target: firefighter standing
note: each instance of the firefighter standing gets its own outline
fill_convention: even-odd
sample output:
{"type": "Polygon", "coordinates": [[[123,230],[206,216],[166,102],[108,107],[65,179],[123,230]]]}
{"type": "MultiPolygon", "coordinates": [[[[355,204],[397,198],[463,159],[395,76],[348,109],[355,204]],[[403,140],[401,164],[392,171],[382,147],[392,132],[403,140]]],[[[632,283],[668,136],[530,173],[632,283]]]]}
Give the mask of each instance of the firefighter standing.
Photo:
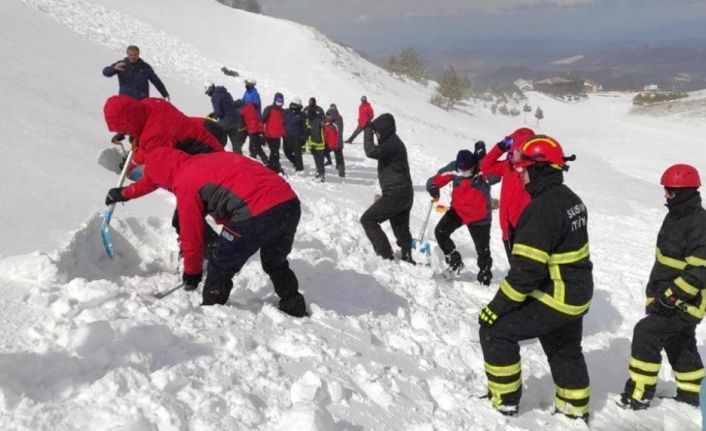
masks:
{"type": "Polygon", "coordinates": [[[546,136],[536,134],[515,150],[514,163],[532,200],[518,221],[511,259],[511,268],[495,297],[479,314],[480,338],[488,381],[488,395],[494,407],[505,415],[517,415],[522,387],[519,341],[538,338],[547,357],[556,388],[555,407],[557,411],[571,417],[587,420],[590,389],[587,369],[581,347],[583,317],[588,311],[593,293],[592,266],[589,256],[587,225],[587,210],[581,199],[563,184],[563,171],[569,169],[565,162],[574,158],[565,156],[558,141],[546,136]]]}
{"type": "Polygon", "coordinates": [[[704,373],[703,365],[697,349],[695,329],[706,313],[706,215],[698,189],[701,185],[698,171],[694,167],[684,164],[676,164],[667,169],[660,180],[664,187],[668,210],[658,235],[656,257],[646,289],[647,299],[647,315],[637,323],[634,329],[629,366],[629,376],[619,402],[625,407],[637,410],[647,408],[654,396],[661,362],[661,349],[665,350],[674,373],[677,389],[676,400],[695,406],[699,406],[699,392],[704,373]]]}

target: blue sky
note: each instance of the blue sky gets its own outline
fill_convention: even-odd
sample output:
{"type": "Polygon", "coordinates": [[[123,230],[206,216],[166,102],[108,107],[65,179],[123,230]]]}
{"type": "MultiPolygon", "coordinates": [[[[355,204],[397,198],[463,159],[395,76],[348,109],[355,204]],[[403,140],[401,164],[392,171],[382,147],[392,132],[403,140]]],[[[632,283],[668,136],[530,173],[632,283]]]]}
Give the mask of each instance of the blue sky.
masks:
{"type": "Polygon", "coordinates": [[[667,40],[687,38],[702,38],[706,32],[706,0],[384,0],[260,0],[264,12],[270,15],[287,18],[315,26],[333,39],[373,53],[395,50],[409,45],[426,49],[443,46],[459,48],[470,42],[480,40],[546,40],[607,42],[637,40],[667,40]]]}

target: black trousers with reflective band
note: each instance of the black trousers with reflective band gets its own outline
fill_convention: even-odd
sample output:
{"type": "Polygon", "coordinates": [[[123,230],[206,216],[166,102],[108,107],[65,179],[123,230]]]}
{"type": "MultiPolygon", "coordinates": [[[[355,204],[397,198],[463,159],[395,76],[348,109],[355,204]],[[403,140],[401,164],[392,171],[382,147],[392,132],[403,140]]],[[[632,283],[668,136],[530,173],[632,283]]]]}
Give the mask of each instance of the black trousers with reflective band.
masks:
{"type": "Polygon", "coordinates": [[[656,314],[649,314],[638,322],[634,328],[629,365],[629,378],[625,385],[625,393],[636,400],[642,402],[648,402],[654,397],[658,375],[661,364],[661,349],[665,350],[676,380],[678,398],[698,406],[700,385],[704,375],[703,364],[698,351],[695,334],[696,322],[679,312],[670,317],[656,314]]]}
{"type": "Polygon", "coordinates": [[[555,404],[558,410],[571,416],[582,416],[588,413],[589,393],[589,377],[581,346],[583,316],[571,316],[558,312],[531,298],[522,306],[499,318],[491,328],[480,327],[480,339],[489,385],[489,393],[494,405],[498,408],[504,405],[519,405],[522,391],[520,368],[520,352],[519,341],[537,338],[546,354],[556,389],[555,404]]]}

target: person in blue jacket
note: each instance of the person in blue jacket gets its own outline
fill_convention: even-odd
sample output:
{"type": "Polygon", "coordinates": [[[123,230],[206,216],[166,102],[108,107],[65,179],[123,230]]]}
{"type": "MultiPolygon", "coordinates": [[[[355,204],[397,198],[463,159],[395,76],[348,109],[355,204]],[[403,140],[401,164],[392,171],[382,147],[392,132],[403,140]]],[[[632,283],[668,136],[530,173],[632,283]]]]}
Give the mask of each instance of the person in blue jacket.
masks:
{"type": "Polygon", "coordinates": [[[255,107],[260,115],[262,114],[261,105],[261,101],[260,96],[258,91],[255,87],[257,83],[255,79],[245,79],[245,85],[246,89],[243,95],[242,99],[243,103],[252,103],[255,107]]]}
{"type": "Polygon", "coordinates": [[[157,89],[163,98],[169,101],[170,97],[165,86],[149,64],[144,61],[140,58],[140,52],[138,47],[134,45],[129,45],[126,51],[127,57],[104,68],[102,74],[107,77],[111,77],[117,74],[119,85],[119,94],[128,96],[140,100],[149,97],[149,83],[151,82],[157,89]]]}

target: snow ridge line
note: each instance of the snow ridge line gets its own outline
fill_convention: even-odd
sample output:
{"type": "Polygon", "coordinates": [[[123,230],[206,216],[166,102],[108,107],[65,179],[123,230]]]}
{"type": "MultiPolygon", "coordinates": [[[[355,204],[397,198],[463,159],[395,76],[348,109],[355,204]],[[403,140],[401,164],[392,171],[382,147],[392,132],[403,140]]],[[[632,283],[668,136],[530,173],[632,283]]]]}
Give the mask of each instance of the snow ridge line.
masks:
{"type": "Polygon", "coordinates": [[[138,17],[121,13],[115,10],[96,5],[87,0],[22,0],[25,4],[46,14],[75,32],[93,41],[121,52],[130,44],[135,44],[141,47],[150,46],[150,64],[160,71],[160,75],[170,75],[188,83],[196,82],[194,77],[208,76],[208,71],[218,70],[221,65],[198,54],[196,47],[184,42],[174,34],[167,33],[141,21],[138,17]]]}

